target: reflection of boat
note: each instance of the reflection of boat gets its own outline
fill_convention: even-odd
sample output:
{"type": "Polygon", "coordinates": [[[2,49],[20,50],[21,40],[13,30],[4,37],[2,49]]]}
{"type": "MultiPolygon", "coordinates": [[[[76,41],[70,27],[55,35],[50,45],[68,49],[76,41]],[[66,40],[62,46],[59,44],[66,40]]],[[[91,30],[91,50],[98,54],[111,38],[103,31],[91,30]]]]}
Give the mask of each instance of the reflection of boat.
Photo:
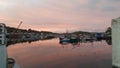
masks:
{"type": "Polygon", "coordinates": [[[67,38],[60,38],[60,44],[65,45],[70,43],[70,44],[74,45],[78,43],[79,41],[80,40],[74,37],[69,38],[71,39],[67,38]]]}
{"type": "Polygon", "coordinates": [[[60,41],[59,43],[63,45],[66,45],[70,43],[68,42],[64,42],[60,41]]]}
{"type": "Polygon", "coordinates": [[[95,38],[86,38],[86,41],[92,42],[96,40],[95,38]]]}

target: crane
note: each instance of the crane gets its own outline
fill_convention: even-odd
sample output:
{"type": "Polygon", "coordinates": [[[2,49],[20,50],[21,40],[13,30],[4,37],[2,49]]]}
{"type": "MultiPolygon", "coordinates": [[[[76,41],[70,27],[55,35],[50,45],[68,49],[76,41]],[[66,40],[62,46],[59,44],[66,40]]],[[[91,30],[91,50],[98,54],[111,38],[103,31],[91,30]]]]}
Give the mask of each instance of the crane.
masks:
{"type": "Polygon", "coordinates": [[[17,29],[12,33],[16,33],[19,28],[23,22],[21,21],[18,26],[17,29]]]}

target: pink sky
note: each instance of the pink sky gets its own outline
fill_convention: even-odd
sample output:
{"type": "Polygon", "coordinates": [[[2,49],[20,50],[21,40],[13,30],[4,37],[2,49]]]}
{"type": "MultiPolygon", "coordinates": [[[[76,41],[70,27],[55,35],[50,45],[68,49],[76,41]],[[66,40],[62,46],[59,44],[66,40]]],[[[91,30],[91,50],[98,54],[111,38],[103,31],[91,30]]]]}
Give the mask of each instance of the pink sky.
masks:
{"type": "Polygon", "coordinates": [[[28,29],[30,28],[35,30],[44,31],[44,30],[46,31],[61,32],[65,32],[67,28],[68,31],[79,31],[77,30],[86,31],[105,31],[107,27],[109,27],[111,24],[111,19],[116,18],[120,16],[120,10],[119,5],[120,7],[120,1],[118,0],[82,0],[0,0],[0,7],[1,5],[0,12],[0,21],[1,23],[5,23],[7,26],[16,27],[20,23],[18,22],[23,21],[23,23],[20,28],[23,29],[28,29]]]}

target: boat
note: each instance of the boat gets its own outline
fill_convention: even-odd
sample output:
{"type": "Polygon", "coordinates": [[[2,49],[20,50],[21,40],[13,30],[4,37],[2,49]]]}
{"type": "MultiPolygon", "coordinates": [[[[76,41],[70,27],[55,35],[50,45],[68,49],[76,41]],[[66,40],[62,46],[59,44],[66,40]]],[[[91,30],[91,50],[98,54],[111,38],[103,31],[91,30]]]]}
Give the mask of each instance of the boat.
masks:
{"type": "Polygon", "coordinates": [[[77,38],[74,36],[70,38],[70,43],[73,43],[80,42],[80,38],[77,38]]]}
{"type": "Polygon", "coordinates": [[[60,38],[60,42],[69,42],[71,40],[68,38],[60,38]]]}

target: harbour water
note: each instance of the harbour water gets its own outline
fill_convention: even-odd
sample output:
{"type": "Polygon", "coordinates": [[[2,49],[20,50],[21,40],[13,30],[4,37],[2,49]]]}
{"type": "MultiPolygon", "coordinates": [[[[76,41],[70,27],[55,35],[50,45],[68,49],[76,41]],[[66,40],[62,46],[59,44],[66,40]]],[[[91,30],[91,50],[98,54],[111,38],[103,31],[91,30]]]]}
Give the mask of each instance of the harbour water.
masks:
{"type": "Polygon", "coordinates": [[[112,68],[112,52],[111,45],[108,44],[104,41],[97,41],[90,43],[92,42],[86,42],[75,44],[65,43],[67,44],[60,44],[58,38],[53,38],[55,39],[43,40],[35,41],[30,43],[28,42],[13,44],[12,44],[7,47],[8,55],[10,58],[14,58],[17,64],[19,64],[20,68],[112,68]]]}

